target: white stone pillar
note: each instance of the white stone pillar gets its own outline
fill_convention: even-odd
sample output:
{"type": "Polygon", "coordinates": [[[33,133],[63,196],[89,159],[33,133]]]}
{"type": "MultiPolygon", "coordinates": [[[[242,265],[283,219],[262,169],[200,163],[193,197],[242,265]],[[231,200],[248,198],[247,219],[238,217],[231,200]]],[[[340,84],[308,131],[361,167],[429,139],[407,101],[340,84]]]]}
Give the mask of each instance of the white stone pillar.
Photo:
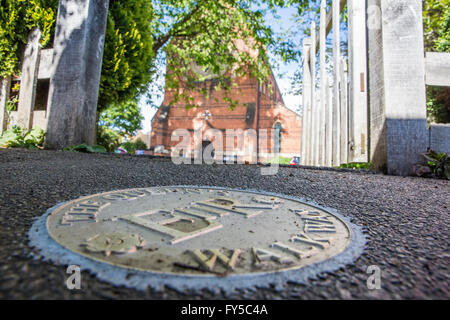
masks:
{"type": "Polygon", "coordinates": [[[311,39],[305,39],[303,42],[303,89],[302,93],[303,107],[302,132],[302,145],[301,164],[306,166],[307,162],[307,158],[310,152],[310,136],[309,136],[311,124],[311,98],[312,100],[311,89],[312,85],[311,80],[310,55],[311,43],[311,39]]]}
{"type": "Polygon", "coordinates": [[[25,49],[22,64],[22,71],[20,85],[19,100],[17,110],[17,125],[18,125],[26,129],[31,129],[33,122],[33,115],[35,100],[39,66],[41,45],[40,46],[41,31],[36,27],[28,36],[28,42],[25,49]]]}
{"type": "Polygon", "coordinates": [[[0,136],[7,128],[8,117],[7,110],[7,103],[9,99],[10,90],[11,84],[11,77],[9,76],[4,78],[0,78],[0,136]]]}
{"type": "Polygon", "coordinates": [[[319,155],[319,132],[320,128],[319,128],[320,106],[320,95],[316,93],[316,97],[314,97],[315,101],[315,108],[314,108],[312,113],[313,131],[312,144],[313,142],[313,154],[311,164],[312,166],[316,166],[318,165],[319,155]]]}
{"type": "Polygon", "coordinates": [[[382,33],[381,10],[381,0],[368,0],[368,4],[367,13],[369,18],[367,23],[368,37],[368,55],[369,59],[368,66],[369,79],[368,80],[369,88],[370,122],[370,159],[373,169],[386,172],[387,168],[386,124],[385,111],[383,63],[383,42],[382,33]]]}
{"type": "Polygon", "coordinates": [[[333,0],[332,5],[333,33],[333,65],[334,79],[333,102],[333,126],[332,149],[332,158],[333,166],[340,166],[341,162],[340,157],[340,102],[340,78],[341,74],[340,69],[341,65],[340,56],[341,55],[340,48],[340,0],[333,0]]]}
{"type": "Polygon", "coordinates": [[[316,87],[316,42],[317,38],[316,33],[316,24],[314,20],[311,24],[311,52],[310,50],[311,82],[312,86],[311,89],[311,120],[310,139],[311,143],[309,159],[309,165],[317,166],[318,156],[318,129],[317,116],[319,105],[317,102],[316,87]]]}
{"type": "Polygon", "coordinates": [[[326,137],[325,133],[326,121],[325,117],[326,111],[327,80],[326,79],[326,31],[326,0],[321,0],[320,17],[320,102],[321,100],[320,108],[319,131],[319,158],[318,163],[321,167],[325,165],[326,151],[326,137]]]}
{"type": "Polygon", "coordinates": [[[348,84],[347,67],[347,63],[345,59],[341,59],[341,66],[340,70],[341,74],[340,79],[341,79],[340,86],[340,139],[340,160],[341,164],[348,163],[348,84]]]}
{"type": "Polygon", "coordinates": [[[328,164],[327,162],[327,167],[333,167],[333,137],[333,133],[335,130],[333,120],[335,116],[333,107],[334,107],[333,101],[334,97],[333,95],[334,91],[334,87],[329,83],[331,83],[330,79],[328,79],[327,84],[328,84],[327,89],[327,108],[329,111],[329,117],[328,121],[330,124],[330,128],[331,134],[329,138],[330,143],[328,152],[330,156],[330,159],[328,164]]]}
{"type": "Polygon", "coordinates": [[[359,0],[348,0],[348,36],[349,58],[349,81],[350,85],[349,90],[349,98],[350,102],[349,109],[349,140],[350,144],[349,153],[349,162],[368,162],[368,116],[367,93],[367,55],[366,32],[366,6],[365,1],[359,0]]]}
{"type": "Polygon", "coordinates": [[[327,118],[326,120],[327,110],[327,95],[328,93],[326,89],[325,90],[324,95],[321,94],[321,100],[319,118],[319,149],[319,161],[318,165],[324,167],[322,166],[326,166],[326,124],[327,118]]]}
{"type": "Polygon", "coordinates": [[[53,73],[50,84],[47,133],[45,147],[52,149],[59,149],[69,146],[84,143],[91,145],[95,142],[96,116],[106,27],[109,0],[98,1],[92,0],[60,0],[56,25],[53,61],[53,73]]]}
{"type": "Polygon", "coordinates": [[[333,140],[333,133],[334,129],[333,118],[333,94],[332,86],[330,86],[330,81],[327,75],[326,77],[325,88],[326,93],[325,108],[326,112],[325,113],[325,117],[326,127],[325,132],[326,136],[325,141],[326,149],[325,166],[332,167],[332,162],[333,140]]]}
{"type": "MultiPolygon", "coordinates": [[[[341,162],[340,157],[340,105],[340,99],[336,102],[336,91],[333,85],[332,113],[332,149],[331,154],[332,152],[332,166],[340,166],[341,162]]],[[[338,85],[341,83],[337,84],[338,85]]]]}
{"type": "Polygon", "coordinates": [[[320,166],[319,159],[319,155],[320,139],[319,141],[320,135],[320,120],[321,112],[320,114],[321,98],[320,91],[319,89],[316,93],[316,98],[315,96],[316,102],[315,122],[316,130],[316,144],[315,153],[316,151],[314,166],[320,166]]]}
{"type": "Polygon", "coordinates": [[[413,165],[423,161],[421,154],[427,150],[425,70],[423,29],[422,6],[422,0],[381,0],[382,22],[382,41],[386,128],[387,164],[388,173],[395,175],[406,175],[413,174],[413,165]]]}

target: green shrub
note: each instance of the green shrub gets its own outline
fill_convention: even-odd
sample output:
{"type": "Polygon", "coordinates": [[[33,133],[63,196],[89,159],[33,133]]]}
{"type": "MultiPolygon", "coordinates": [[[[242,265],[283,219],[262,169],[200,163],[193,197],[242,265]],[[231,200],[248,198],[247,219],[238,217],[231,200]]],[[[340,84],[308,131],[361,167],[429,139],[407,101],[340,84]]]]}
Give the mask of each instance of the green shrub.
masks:
{"type": "Polygon", "coordinates": [[[135,143],[128,141],[123,143],[122,143],[121,147],[126,150],[128,154],[135,154],[136,148],[136,147],[135,143]]]}
{"type": "Polygon", "coordinates": [[[148,147],[145,142],[141,141],[143,140],[139,138],[135,141],[135,146],[136,146],[135,150],[144,150],[148,149],[148,147]]]}
{"type": "Polygon", "coordinates": [[[91,153],[104,153],[108,151],[102,146],[97,145],[93,146],[89,146],[85,144],[80,144],[82,145],[68,147],[63,150],[66,151],[74,152],[91,153]]]}
{"type": "Polygon", "coordinates": [[[280,157],[276,157],[268,161],[269,164],[290,165],[291,158],[284,157],[278,156],[280,157]]]}
{"type": "Polygon", "coordinates": [[[429,152],[423,155],[427,162],[427,165],[430,169],[434,177],[444,179],[450,180],[450,157],[445,153],[437,153],[431,150],[429,152]]]}
{"type": "Polygon", "coordinates": [[[348,169],[352,169],[369,170],[371,167],[371,163],[351,163],[347,164],[343,164],[338,168],[348,169]]]}
{"type": "Polygon", "coordinates": [[[108,152],[112,152],[120,146],[121,142],[121,136],[115,131],[111,129],[104,126],[98,126],[97,129],[97,144],[104,147],[108,152]]]}
{"type": "Polygon", "coordinates": [[[126,150],[128,154],[135,154],[136,150],[145,150],[147,149],[147,145],[139,138],[134,142],[129,141],[122,143],[121,147],[126,150]]]}
{"type": "Polygon", "coordinates": [[[38,149],[43,147],[45,132],[40,127],[36,127],[28,131],[18,126],[14,126],[13,128],[4,132],[0,139],[0,147],[13,148],[17,148],[38,149]]]}

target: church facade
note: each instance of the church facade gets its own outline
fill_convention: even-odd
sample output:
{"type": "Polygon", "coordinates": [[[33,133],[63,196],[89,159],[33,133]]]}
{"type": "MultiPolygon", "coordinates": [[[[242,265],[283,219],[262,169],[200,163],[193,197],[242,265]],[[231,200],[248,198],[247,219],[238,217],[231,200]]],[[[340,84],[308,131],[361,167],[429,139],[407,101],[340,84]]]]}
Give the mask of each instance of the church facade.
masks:
{"type": "Polygon", "coordinates": [[[192,157],[196,151],[201,151],[211,144],[213,151],[212,156],[218,160],[232,157],[240,161],[251,161],[266,162],[278,156],[283,157],[301,156],[301,142],[302,120],[300,116],[286,107],[275,79],[272,74],[265,83],[258,85],[258,81],[249,77],[231,78],[236,85],[232,87],[230,97],[239,104],[234,108],[230,110],[230,104],[223,101],[224,95],[220,90],[216,90],[217,83],[213,78],[197,84],[199,91],[195,90],[191,96],[198,107],[186,109],[186,104],[182,102],[172,103],[174,94],[170,91],[166,91],[163,103],[152,120],[151,144],[154,154],[192,157]],[[180,140],[174,133],[181,130],[189,134],[188,151],[184,150],[180,153],[176,146],[180,144],[180,140]],[[201,93],[201,87],[210,92],[206,95],[201,93]]]}

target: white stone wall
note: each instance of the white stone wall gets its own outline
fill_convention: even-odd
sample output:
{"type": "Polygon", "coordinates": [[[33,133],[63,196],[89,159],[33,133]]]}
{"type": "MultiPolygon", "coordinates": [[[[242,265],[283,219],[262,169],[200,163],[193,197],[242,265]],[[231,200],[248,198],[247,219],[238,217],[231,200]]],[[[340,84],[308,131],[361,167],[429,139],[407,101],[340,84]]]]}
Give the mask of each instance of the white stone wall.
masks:
{"type": "Polygon", "coordinates": [[[383,43],[381,23],[381,0],[368,0],[368,13],[371,18],[368,24],[368,69],[369,75],[368,84],[369,88],[370,132],[370,158],[374,169],[379,170],[385,169],[387,161],[386,128],[384,89],[383,56],[383,43]]]}

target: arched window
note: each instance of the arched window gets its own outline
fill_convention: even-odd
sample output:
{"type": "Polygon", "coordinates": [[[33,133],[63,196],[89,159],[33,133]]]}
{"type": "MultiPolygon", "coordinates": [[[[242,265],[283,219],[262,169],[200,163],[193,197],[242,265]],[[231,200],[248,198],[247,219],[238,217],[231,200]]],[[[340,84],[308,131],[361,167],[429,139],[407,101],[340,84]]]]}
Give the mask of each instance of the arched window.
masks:
{"type": "Polygon", "coordinates": [[[280,153],[281,151],[281,146],[282,130],[282,126],[280,122],[277,122],[274,127],[275,132],[274,135],[274,140],[275,138],[274,145],[274,152],[276,153],[280,153]]]}

